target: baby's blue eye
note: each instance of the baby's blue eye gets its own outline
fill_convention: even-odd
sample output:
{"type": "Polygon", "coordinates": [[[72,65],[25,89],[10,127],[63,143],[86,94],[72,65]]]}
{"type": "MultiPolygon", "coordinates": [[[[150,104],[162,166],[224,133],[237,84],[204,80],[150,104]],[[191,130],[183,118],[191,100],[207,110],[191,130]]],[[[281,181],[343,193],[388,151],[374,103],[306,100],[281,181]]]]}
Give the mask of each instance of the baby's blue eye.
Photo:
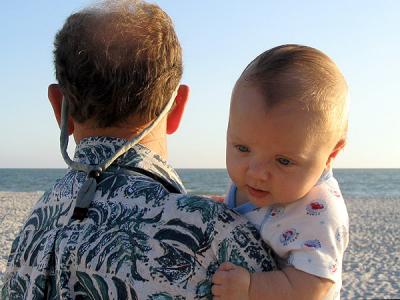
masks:
{"type": "Polygon", "coordinates": [[[238,151],[241,152],[249,152],[249,148],[245,146],[241,145],[236,145],[238,146],[235,146],[238,151]]]}
{"type": "Polygon", "coordinates": [[[287,166],[293,163],[289,160],[285,158],[278,158],[277,160],[279,164],[284,165],[282,166],[287,166]]]}

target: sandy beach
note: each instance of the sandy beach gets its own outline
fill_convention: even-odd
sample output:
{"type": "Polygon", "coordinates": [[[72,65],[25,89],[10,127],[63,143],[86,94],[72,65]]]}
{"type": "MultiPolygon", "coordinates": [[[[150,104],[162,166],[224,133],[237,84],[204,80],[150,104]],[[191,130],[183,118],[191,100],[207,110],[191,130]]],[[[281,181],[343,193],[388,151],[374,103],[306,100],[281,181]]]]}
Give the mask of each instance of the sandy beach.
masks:
{"type": "MultiPolygon", "coordinates": [[[[400,199],[368,199],[366,200],[347,200],[351,223],[350,234],[350,244],[345,255],[343,279],[342,299],[400,299],[400,244],[399,240],[400,234],[400,199]]],[[[0,192],[0,286],[2,286],[2,280],[6,267],[7,259],[12,242],[19,230],[26,216],[41,194],[37,192],[32,193],[24,192],[0,192]]]]}

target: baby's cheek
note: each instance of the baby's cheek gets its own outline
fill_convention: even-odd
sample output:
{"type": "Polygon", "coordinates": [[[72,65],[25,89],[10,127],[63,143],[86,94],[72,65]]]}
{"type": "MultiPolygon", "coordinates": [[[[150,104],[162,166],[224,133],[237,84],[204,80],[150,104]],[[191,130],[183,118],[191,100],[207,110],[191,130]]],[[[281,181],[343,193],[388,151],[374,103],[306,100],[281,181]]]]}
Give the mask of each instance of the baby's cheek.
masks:
{"type": "Polygon", "coordinates": [[[283,191],[282,199],[286,202],[290,202],[301,198],[307,194],[310,190],[313,185],[311,187],[305,182],[300,179],[297,179],[299,180],[288,182],[287,182],[286,186],[283,186],[281,190],[283,191]]]}
{"type": "Polygon", "coordinates": [[[227,159],[227,168],[228,174],[233,182],[236,183],[240,183],[243,177],[243,166],[237,160],[227,159]]]}

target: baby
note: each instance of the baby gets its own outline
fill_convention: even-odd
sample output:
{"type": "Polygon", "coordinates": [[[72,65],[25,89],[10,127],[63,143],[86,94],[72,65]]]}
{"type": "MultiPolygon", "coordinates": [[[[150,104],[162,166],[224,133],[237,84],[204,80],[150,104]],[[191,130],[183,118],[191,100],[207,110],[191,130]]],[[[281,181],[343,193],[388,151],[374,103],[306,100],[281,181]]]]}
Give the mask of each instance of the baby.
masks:
{"type": "Polygon", "coordinates": [[[227,205],[248,218],[258,229],[263,239],[276,253],[280,271],[251,274],[244,268],[228,263],[223,263],[213,277],[213,299],[340,299],[342,260],[348,241],[348,216],[345,203],[331,169],[332,162],[345,145],[347,129],[347,87],[344,77],[331,59],[317,49],[298,45],[283,45],[262,53],[248,65],[236,83],[232,95],[227,136],[227,170],[233,182],[225,200],[227,205]]]}

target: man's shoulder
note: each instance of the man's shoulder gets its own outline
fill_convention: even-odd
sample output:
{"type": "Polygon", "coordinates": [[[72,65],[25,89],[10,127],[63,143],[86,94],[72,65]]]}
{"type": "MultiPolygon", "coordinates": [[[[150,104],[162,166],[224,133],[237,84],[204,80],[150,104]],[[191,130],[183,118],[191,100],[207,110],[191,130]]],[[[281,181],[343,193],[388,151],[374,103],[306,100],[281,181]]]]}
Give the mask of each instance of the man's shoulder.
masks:
{"type": "Polygon", "coordinates": [[[176,210],[180,214],[181,214],[186,218],[192,219],[197,216],[199,217],[199,221],[205,224],[211,222],[218,223],[226,225],[232,223],[240,223],[244,224],[247,223],[247,219],[227,207],[225,204],[206,197],[205,196],[184,194],[170,194],[168,200],[165,204],[166,207],[170,207],[176,210]]]}
{"type": "Polygon", "coordinates": [[[208,210],[212,213],[215,213],[220,210],[225,210],[228,208],[222,203],[214,200],[205,196],[189,194],[170,194],[169,199],[171,203],[175,203],[178,208],[188,212],[193,211],[199,211],[208,210]]]}

